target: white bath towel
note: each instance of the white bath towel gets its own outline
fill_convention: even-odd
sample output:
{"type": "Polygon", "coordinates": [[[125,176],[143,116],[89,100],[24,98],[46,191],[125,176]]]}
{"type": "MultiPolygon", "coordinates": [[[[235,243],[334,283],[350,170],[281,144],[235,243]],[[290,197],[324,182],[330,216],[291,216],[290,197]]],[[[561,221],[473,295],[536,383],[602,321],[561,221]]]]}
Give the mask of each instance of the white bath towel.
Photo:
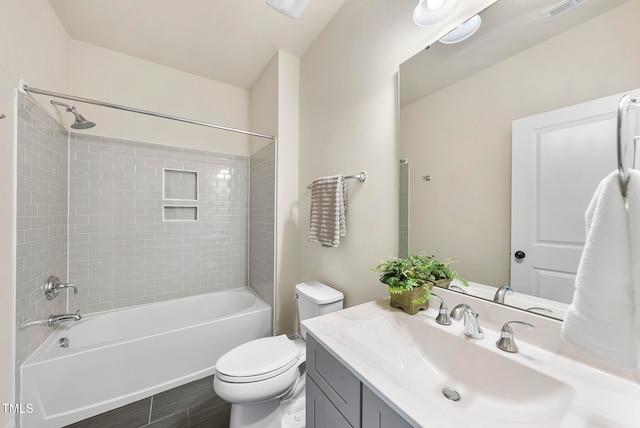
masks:
{"type": "Polygon", "coordinates": [[[640,279],[640,206],[640,173],[633,171],[628,188],[626,202],[621,193],[618,171],[614,171],[601,181],[586,211],[586,241],[577,272],[573,301],[569,307],[562,328],[562,337],[583,351],[612,365],[630,369],[637,369],[639,365],[638,335],[640,331],[639,309],[640,279]]]}
{"type": "Polygon", "coordinates": [[[346,212],[347,206],[346,197],[345,180],[343,175],[322,177],[313,181],[311,187],[311,202],[309,242],[320,242],[323,246],[334,247],[338,247],[340,243],[340,238],[346,235],[346,212]]]}
{"type": "Polygon", "coordinates": [[[634,288],[635,318],[636,368],[640,368],[640,171],[631,169],[627,191],[627,199],[629,220],[631,256],[631,266],[632,280],[634,288]]]}

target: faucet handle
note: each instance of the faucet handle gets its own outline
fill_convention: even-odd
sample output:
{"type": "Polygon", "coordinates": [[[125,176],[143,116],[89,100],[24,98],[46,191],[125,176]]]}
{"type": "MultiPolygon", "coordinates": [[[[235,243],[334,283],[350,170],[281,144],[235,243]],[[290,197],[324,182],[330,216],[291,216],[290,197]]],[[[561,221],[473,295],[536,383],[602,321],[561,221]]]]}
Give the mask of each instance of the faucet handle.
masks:
{"type": "Polygon", "coordinates": [[[77,288],[74,284],[68,283],[64,284],[60,284],[58,288],[60,289],[67,288],[72,288],[75,295],[76,293],[77,295],[77,288]]]}
{"type": "Polygon", "coordinates": [[[514,353],[518,352],[519,349],[515,343],[513,336],[513,331],[509,324],[520,324],[526,326],[529,330],[536,327],[532,324],[527,322],[519,321],[509,321],[504,324],[501,330],[501,335],[497,342],[496,341],[496,346],[500,349],[507,352],[514,353]]]}
{"type": "Polygon", "coordinates": [[[435,297],[440,300],[441,304],[440,304],[438,316],[436,318],[436,323],[443,325],[451,325],[452,322],[448,313],[448,308],[446,304],[442,298],[436,294],[432,292],[430,297],[435,297]]]}
{"type": "Polygon", "coordinates": [[[52,300],[59,295],[59,289],[68,288],[73,288],[75,294],[77,294],[77,288],[74,284],[68,283],[61,283],[60,279],[56,276],[51,275],[48,279],[46,284],[44,287],[44,293],[47,299],[48,300],[52,300]]]}

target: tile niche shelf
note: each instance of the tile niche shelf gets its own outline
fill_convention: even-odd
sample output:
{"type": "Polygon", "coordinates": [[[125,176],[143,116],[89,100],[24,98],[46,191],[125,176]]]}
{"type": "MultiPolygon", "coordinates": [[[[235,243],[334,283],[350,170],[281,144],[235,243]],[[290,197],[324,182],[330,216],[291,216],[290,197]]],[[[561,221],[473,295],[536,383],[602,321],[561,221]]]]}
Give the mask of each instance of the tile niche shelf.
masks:
{"type": "Polygon", "coordinates": [[[198,172],[196,171],[173,169],[165,168],[163,171],[163,200],[165,203],[162,208],[163,211],[162,215],[163,221],[198,221],[198,179],[198,172]]]}

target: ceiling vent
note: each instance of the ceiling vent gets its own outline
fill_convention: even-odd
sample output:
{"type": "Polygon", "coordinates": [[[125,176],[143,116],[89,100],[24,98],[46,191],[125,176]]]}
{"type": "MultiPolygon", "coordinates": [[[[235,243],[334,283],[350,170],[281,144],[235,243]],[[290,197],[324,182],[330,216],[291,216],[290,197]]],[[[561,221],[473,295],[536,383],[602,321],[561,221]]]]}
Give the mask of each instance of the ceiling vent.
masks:
{"type": "Polygon", "coordinates": [[[580,6],[589,0],[565,0],[552,6],[541,13],[548,22],[580,6]]]}

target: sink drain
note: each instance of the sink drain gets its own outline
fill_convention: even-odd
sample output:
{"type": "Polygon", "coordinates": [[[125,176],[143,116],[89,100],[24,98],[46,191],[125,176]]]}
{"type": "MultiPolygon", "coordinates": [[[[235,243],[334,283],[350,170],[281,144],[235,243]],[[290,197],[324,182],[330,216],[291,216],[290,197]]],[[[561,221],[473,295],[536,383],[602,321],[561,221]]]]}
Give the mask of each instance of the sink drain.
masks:
{"type": "Polygon", "coordinates": [[[443,395],[448,399],[452,401],[459,401],[461,398],[460,394],[452,388],[443,388],[442,391],[443,395]]]}

